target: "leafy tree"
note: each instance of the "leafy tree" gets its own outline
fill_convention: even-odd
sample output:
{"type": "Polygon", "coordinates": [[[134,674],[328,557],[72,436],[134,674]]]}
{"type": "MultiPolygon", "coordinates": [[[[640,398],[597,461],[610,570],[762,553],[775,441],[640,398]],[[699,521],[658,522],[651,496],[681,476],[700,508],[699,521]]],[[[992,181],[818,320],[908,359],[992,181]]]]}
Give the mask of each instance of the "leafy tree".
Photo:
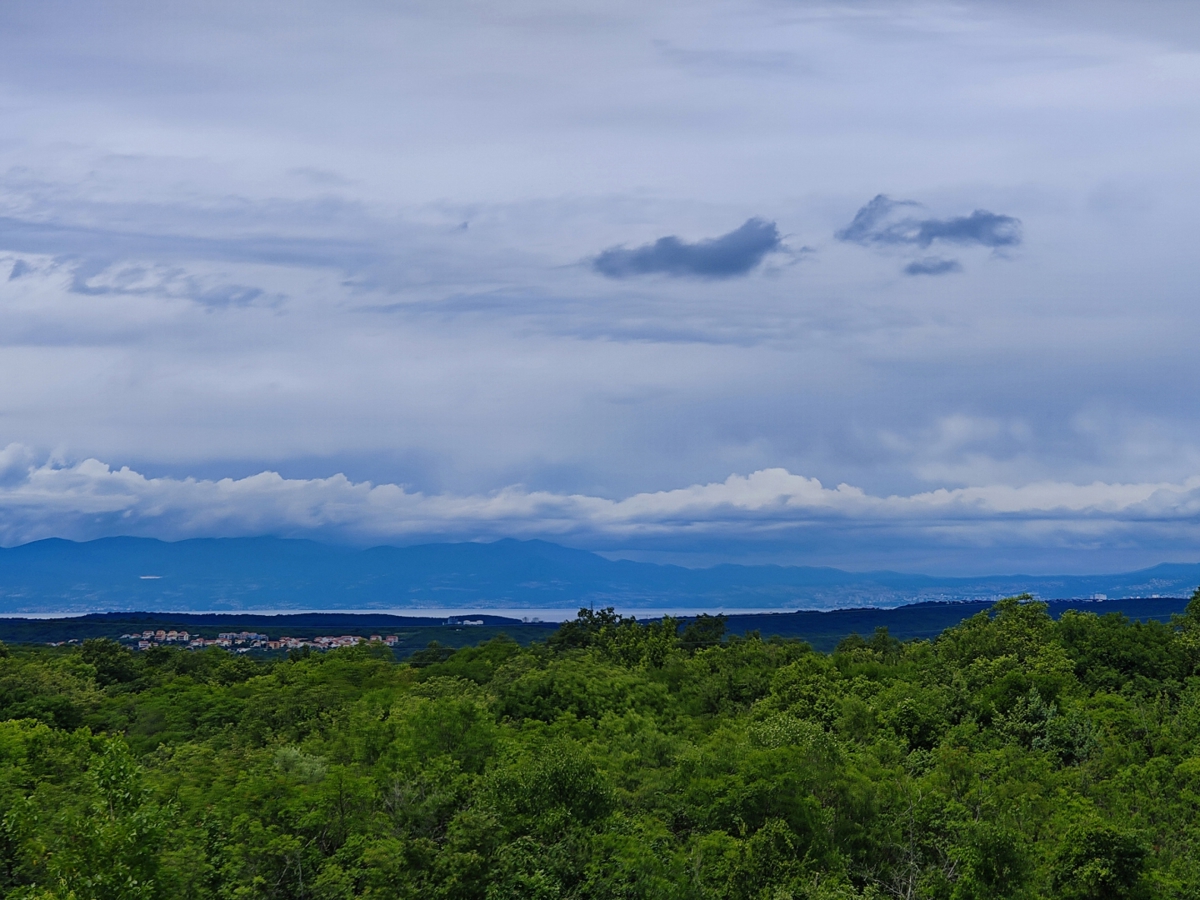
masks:
{"type": "Polygon", "coordinates": [[[115,641],[108,639],[89,639],[84,641],[80,653],[82,659],[96,670],[96,682],[102,686],[131,682],[139,676],[139,668],[132,652],[115,641]]]}
{"type": "Polygon", "coordinates": [[[168,835],[172,810],[156,804],[142,784],[139,767],[122,740],[116,739],[105,742],[88,774],[94,790],[92,800],[81,807],[59,810],[57,839],[49,845],[46,863],[46,883],[51,896],[84,900],[148,900],[166,895],[160,871],[160,854],[168,835]]]}
{"type": "Polygon", "coordinates": [[[1146,893],[1146,885],[1142,876],[1148,851],[1135,835],[1103,822],[1087,822],[1072,828],[1065,837],[1052,868],[1052,883],[1057,896],[1069,900],[1135,900],[1146,893]]]}
{"type": "Polygon", "coordinates": [[[726,633],[727,619],[724,615],[711,615],[702,613],[686,623],[679,640],[682,647],[689,650],[701,649],[718,645],[726,633]]]}

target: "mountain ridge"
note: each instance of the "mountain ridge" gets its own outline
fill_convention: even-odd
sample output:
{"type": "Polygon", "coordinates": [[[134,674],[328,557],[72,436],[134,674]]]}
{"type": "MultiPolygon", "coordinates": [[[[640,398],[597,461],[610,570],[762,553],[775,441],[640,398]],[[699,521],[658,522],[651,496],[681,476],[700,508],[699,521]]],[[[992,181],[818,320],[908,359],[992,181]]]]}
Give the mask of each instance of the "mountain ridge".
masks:
{"type": "Polygon", "coordinates": [[[853,572],[825,566],[750,565],[726,563],[704,568],[609,559],[592,552],[540,540],[504,539],[488,543],[435,543],[398,547],[384,544],[360,550],[296,537],[199,538],[173,542],[141,537],[107,537],[79,543],[56,537],[0,550],[0,613],[152,609],[171,610],[503,608],[539,608],[614,605],[626,608],[830,609],[862,606],[885,607],[939,600],[983,600],[1026,591],[1047,599],[1110,596],[1188,596],[1200,581],[1200,564],[1164,563],[1131,572],[1102,575],[999,575],[946,577],[881,570],[853,572]]]}

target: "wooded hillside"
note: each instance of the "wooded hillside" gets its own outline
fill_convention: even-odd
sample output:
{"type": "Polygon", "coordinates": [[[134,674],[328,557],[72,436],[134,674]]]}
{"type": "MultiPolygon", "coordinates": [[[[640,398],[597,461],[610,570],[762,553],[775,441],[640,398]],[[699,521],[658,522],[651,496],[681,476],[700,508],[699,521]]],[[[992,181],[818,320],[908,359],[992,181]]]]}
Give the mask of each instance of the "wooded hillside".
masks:
{"type": "Polygon", "coordinates": [[[0,650],[0,896],[15,898],[478,898],[484,900],[563,898],[1194,898],[1200,894],[1200,599],[1174,625],[1068,611],[1054,622],[1043,604],[1009,599],[930,640],[901,643],[885,633],[847,639],[829,655],[792,640],[724,636],[720,618],[640,623],[589,610],[529,648],[502,638],[451,653],[434,649],[397,664],[387,647],[365,646],[263,663],[215,649],[197,652],[158,648],[137,655],[101,639],[76,648],[0,650]]]}

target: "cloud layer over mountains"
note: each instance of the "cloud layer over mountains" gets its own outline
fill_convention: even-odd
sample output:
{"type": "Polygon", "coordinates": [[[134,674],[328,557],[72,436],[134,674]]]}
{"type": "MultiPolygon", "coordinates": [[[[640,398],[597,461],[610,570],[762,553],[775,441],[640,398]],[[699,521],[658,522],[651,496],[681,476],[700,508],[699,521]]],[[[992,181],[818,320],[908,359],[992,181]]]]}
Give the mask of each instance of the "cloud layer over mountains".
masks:
{"type": "Polygon", "coordinates": [[[678,550],[689,543],[748,545],[785,541],[816,544],[825,556],[844,557],[866,538],[877,543],[877,559],[912,559],[915,552],[946,565],[953,552],[977,546],[1013,553],[1058,549],[1064,559],[1101,541],[1137,542],[1139,530],[1175,525],[1192,541],[1199,537],[1200,476],[1179,484],[1093,484],[1035,483],[1016,488],[1000,485],[878,497],[846,483],[832,487],[783,469],[768,469],[713,482],[610,499],[593,495],[531,490],[517,485],[484,494],[429,494],[398,485],[351,481],[343,475],[317,479],[284,478],[272,471],[237,479],[149,478],[126,467],[116,470],[93,458],[69,466],[52,460],[34,464],[27,448],[11,445],[0,454],[0,542],[10,545],[50,536],[86,539],[119,532],[172,539],[202,536],[276,534],[319,537],[360,544],[509,536],[550,538],[595,546],[637,547],[645,551],[678,550]]]}

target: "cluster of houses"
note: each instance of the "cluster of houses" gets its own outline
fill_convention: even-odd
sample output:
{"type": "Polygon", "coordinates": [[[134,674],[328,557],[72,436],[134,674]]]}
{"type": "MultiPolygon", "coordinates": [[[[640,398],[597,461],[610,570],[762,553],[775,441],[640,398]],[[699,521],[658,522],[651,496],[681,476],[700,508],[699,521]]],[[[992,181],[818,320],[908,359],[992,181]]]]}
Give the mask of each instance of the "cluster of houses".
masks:
{"type": "Polygon", "coordinates": [[[327,650],[350,646],[369,641],[393,646],[399,641],[396,635],[381,636],[375,633],[368,638],[356,635],[326,636],[304,639],[285,636],[273,641],[268,635],[255,632],[222,632],[214,639],[199,636],[193,637],[188,631],[164,630],[160,629],[121,635],[123,641],[136,642],[137,649],[142,650],[166,644],[182,644],[194,649],[216,646],[240,652],[247,652],[253,649],[266,650],[282,650],[308,647],[318,650],[327,650]]]}
{"type": "Polygon", "coordinates": [[[309,639],[294,638],[285,636],[276,641],[270,641],[265,645],[269,649],[296,649],[304,647],[310,647],[320,650],[326,650],[355,645],[366,642],[375,642],[382,643],[390,647],[395,645],[399,638],[395,635],[382,636],[377,634],[373,634],[368,638],[355,635],[329,636],[322,636],[309,639]]]}
{"type": "Polygon", "coordinates": [[[179,643],[191,645],[192,641],[191,635],[187,631],[165,630],[159,629],[121,635],[121,641],[133,641],[137,643],[138,649],[145,649],[162,644],[172,644],[179,643]]]}

